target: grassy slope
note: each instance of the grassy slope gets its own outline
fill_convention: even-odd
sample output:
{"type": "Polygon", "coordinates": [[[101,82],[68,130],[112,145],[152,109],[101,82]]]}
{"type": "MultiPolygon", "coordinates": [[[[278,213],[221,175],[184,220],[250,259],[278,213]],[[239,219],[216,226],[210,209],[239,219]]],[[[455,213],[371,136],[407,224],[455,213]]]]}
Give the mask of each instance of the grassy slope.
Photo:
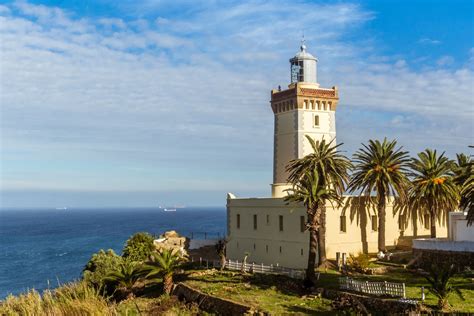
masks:
{"type": "MultiPolygon", "coordinates": [[[[384,275],[374,275],[368,276],[366,275],[354,276],[358,279],[370,281],[385,281],[390,282],[405,283],[406,287],[406,294],[408,299],[421,300],[421,287],[424,286],[426,295],[425,304],[435,308],[438,299],[428,290],[429,285],[425,278],[421,276],[399,268],[400,269],[395,269],[384,275]]],[[[448,299],[451,305],[453,310],[465,312],[474,312],[474,284],[468,277],[456,276],[452,278],[451,284],[460,291],[460,296],[456,293],[451,293],[448,299]]],[[[337,272],[329,269],[328,273],[321,273],[320,286],[327,288],[334,289],[338,289],[338,279],[341,275],[337,272]]]]}
{"type": "Polygon", "coordinates": [[[185,282],[191,286],[199,289],[205,293],[243,303],[251,306],[258,310],[268,311],[272,314],[304,314],[317,312],[330,312],[331,308],[329,300],[323,299],[303,299],[299,290],[298,284],[286,277],[267,275],[267,276],[258,274],[254,275],[243,276],[238,273],[225,271],[211,275],[205,275],[194,277],[192,276],[185,282]]]}
{"type": "MultiPolygon", "coordinates": [[[[274,314],[327,312],[331,310],[330,301],[325,299],[303,299],[297,282],[282,276],[262,275],[258,274],[254,275],[242,276],[238,273],[226,272],[209,275],[191,276],[186,283],[206,293],[240,302],[274,314]]],[[[419,300],[421,295],[421,286],[425,286],[426,304],[435,307],[437,303],[436,297],[427,290],[429,286],[424,278],[402,269],[398,269],[385,275],[369,276],[361,276],[356,278],[372,281],[405,282],[407,298],[419,300]]],[[[448,297],[453,311],[474,312],[474,284],[468,277],[453,277],[452,284],[461,292],[461,298],[457,293],[453,293],[448,297]]],[[[340,273],[328,269],[328,273],[321,273],[319,286],[331,289],[337,289],[340,273]]]]}

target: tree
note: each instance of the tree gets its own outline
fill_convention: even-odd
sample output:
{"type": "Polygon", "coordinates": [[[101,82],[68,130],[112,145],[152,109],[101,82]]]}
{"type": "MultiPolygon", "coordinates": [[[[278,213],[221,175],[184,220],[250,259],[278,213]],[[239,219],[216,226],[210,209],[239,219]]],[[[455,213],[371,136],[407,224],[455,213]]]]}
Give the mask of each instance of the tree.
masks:
{"type": "Polygon", "coordinates": [[[448,213],[456,209],[458,205],[459,197],[459,191],[454,179],[453,166],[453,162],[442,154],[438,156],[436,150],[425,149],[425,151],[418,154],[418,158],[413,158],[409,164],[411,170],[410,175],[412,179],[412,183],[409,193],[412,207],[419,209],[429,215],[430,219],[431,233],[431,238],[436,238],[436,222],[446,218],[448,213]]]}
{"type": "Polygon", "coordinates": [[[406,166],[409,160],[407,152],[402,151],[402,147],[396,148],[397,144],[395,140],[389,141],[385,138],[383,142],[376,140],[369,140],[368,145],[362,144],[363,148],[361,148],[353,155],[354,167],[354,172],[349,187],[350,192],[360,191],[360,195],[371,196],[375,191],[375,199],[368,199],[377,207],[378,219],[378,251],[386,252],[385,233],[385,228],[386,206],[387,200],[390,195],[396,195],[403,200],[405,198],[408,185],[407,172],[406,166]]]}
{"type": "Polygon", "coordinates": [[[116,291],[120,292],[120,294],[124,294],[127,298],[133,297],[133,288],[136,283],[143,275],[140,265],[136,262],[124,260],[117,268],[117,269],[110,272],[104,279],[116,285],[116,291]]]}
{"type": "Polygon", "coordinates": [[[474,162],[469,156],[462,154],[457,154],[457,161],[454,169],[455,175],[455,181],[458,185],[460,190],[460,209],[467,211],[468,215],[467,214],[468,225],[472,225],[474,221],[474,162]]]}
{"type": "Polygon", "coordinates": [[[140,232],[135,234],[127,240],[125,245],[123,251],[122,257],[130,261],[143,262],[149,259],[151,255],[156,249],[154,245],[154,238],[148,233],[144,232],[140,232]]]}
{"type": "Polygon", "coordinates": [[[225,267],[226,263],[226,246],[227,242],[225,239],[221,239],[216,243],[215,248],[217,253],[220,259],[220,270],[223,271],[225,267]]]}
{"type": "Polygon", "coordinates": [[[152,254],[152,260],[145,264],[144,269],[147,273],[146,278],[149,279],[155,279],[162,276],[163,280],[164,291],[167,295],[171,293],[173,285],[173,276],[178,267],[187,259],[178,254],[178,252],[170,249],[166,249],[162,248],[157,252],[152,254]]]}
{"type": "Polygon", "coordinates": [[[105,252],[102,248],[98,253],[94,254],[86,265],[83,271],[83,278],[88,284],[92,285],[97,288],[102,289],[109,290],[106,287],[106,278],[110,272],[117,270],[119,266],[123,263],[122,257],[116,255],[114,251],[110,249],[105,252]]]}
{"type": "Polygon", "coordinates": [[[314,141],[311,137],[307,136],[306,137],[312,148],[313,152],[300,159],[292,160],[287,168],[289,175],[288,181],[292,184],[292,188],[288,190],[289,195],[285,199],[286,201],[301,203],[306,207],[307,215],[306,227],[310,234],[309,251],[306,282],[309,285],[313,285],[315,280],[315,274],[314,269],[316,262],[316,256],[319,251],[319,264],[326,262],[325,247],[325,206],[327,201],[340,205],[342,204],[342,195],[345,190],[345,185],[349,180],[348,171],[351,166],[350,162],[338,149],[339,145],[333,145],[333,141],[327,142],[323,139],[322,141],[314,141]]]}

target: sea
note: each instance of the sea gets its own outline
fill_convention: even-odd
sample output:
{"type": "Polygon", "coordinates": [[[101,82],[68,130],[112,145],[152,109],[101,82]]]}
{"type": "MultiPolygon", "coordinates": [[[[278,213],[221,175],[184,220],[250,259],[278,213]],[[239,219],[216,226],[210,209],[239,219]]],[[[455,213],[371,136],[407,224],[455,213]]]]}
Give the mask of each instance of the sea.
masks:
{"type": "Polygon", "coordinates": [[[175,230],[182,235],[198,239],[223,237],[226,232],[226,212],[224,207],[188,207],[176,209],[176,212],[166,212],[158,208],[93,208],[83,209],[79,208],[57,209],[0,209],[0,301],[10,294],[18,294],[34,288],[40,291],[80,278],[82,270],[92,255],[101,249],[112,249],[119,255],[127,239],[136,232],[148,232],[157,236],[166,231],[175,230]]]}

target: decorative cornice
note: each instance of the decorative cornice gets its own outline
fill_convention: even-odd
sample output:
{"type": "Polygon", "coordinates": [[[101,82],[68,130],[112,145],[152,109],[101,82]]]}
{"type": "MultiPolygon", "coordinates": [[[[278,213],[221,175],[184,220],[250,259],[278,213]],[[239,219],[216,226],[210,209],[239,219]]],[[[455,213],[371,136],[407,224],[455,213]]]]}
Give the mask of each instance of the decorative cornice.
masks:
{"type": "Polygon", "coordinates": [[[316,89],[304,88],[300,88],[300,94],[298,95],[313,97],[318,97],[336,99],[338,98],[337,93],[335,89],[316,89]]]}

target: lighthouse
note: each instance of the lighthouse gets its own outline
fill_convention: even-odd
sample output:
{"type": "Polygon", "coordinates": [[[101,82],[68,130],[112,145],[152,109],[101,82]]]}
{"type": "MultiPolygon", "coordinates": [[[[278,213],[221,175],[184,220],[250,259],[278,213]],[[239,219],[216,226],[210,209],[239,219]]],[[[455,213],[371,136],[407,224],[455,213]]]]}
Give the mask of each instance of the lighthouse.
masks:
{"type": "Polygon", "coordinates": [[[306,134],[316,140],[323,140],[330,141],[336,138],[335,112],[339,98],[336,86],[329,89],[321,88],[317,80],[317,67],[318,59],[308,52],[303,40],[299,51],[290,61],[290,83],[287,90],[272,90],[270,103],[274,114],[274,148],[273,171],[272,197],[277,198],[286,196],[289,188],[287,166],[291,160],[301,158],[312,152],[311,146],[306,138],[306,134]]]}

